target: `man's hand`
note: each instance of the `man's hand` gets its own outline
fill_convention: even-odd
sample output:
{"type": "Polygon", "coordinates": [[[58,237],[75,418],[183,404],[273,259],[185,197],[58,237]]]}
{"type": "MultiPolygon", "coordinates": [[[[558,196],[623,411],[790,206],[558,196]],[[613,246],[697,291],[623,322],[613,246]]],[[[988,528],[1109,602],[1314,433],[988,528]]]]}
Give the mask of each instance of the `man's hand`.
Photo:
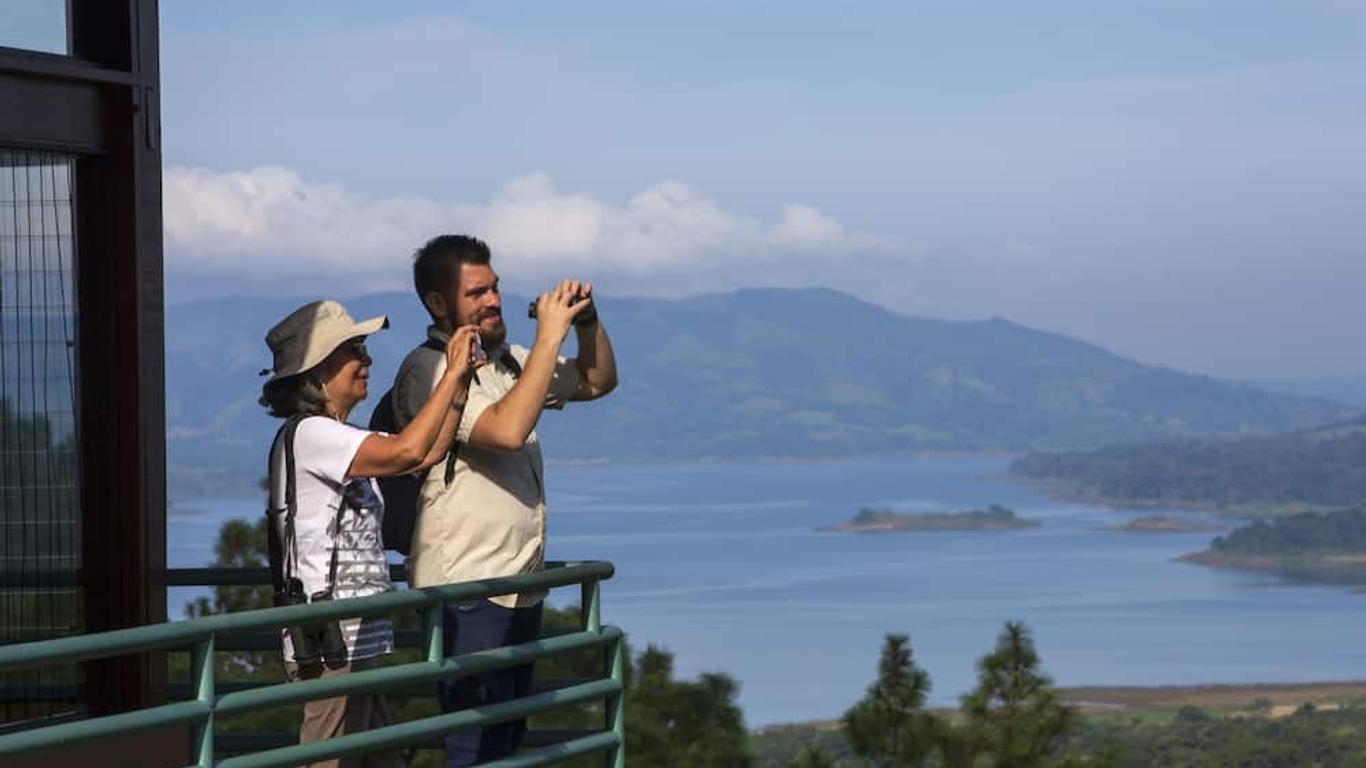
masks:
{"type": "Polygon", "coordinates": [[[588,300],[589,304],[586,308],[579,312],[574,321],[574,325],[578,328],[588,328],[597,323],[597,311],[595,302],[593,301],[592,286],[590,282],[585,281],[579,286],[578,291],[579,296],[588,300]]]}
{"type": "Polygon", "coordinates": [[[571,325],[579,314],[591,305],[591,284],[566,279],[538,298],[536,303],[538,324],[537,333],[538,341],[543,340],[550,342],[557,348],[564,339],[571,325]]]}

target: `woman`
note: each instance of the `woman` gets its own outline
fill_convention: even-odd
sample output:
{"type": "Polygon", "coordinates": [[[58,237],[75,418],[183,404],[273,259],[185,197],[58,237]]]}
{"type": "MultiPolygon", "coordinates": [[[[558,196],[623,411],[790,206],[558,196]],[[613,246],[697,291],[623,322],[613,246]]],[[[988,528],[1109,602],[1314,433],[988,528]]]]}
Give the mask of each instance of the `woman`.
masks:
{"type": "MultiPolygon", "coordinates": [[[[338,302],[321,300],[299,308],[269,331],[266,340],[275,360],[259,401],[275,416],[290,420],[275,440],[270,457],[270,506],[280,552],[278,581],[291,603],[357,597],[392,590],[381,536],[384,502],[372,478],[420,471],[442,460],[450,446],[467,392],[478,338],[474,326],[457,329],[446,345],[447,369],[410,425],[394,436],[365,430],[345,423],[353,408],[367,396],[370,362],[363,339],[389,325],[383,315],[357,324],[338,302]],[[292,521],[287,513],[287,458],[282,437],[292,434],[295,506],[292,521]]],[[[290,679],[313,679],[373,668],[394,647],[392,626],[386,618],[344,619],[334,628],[329,652],[318,654],[312,647],[296,651],[290,629],[284,632],[284,658],[290,679]],[[336,628],[346,649],[339,652],[336,628]]],[[[379,694],[362,694],[311,701],[305,704],[300,741],[305,743],[388,724],[388,713],[379,694]]],[[[396,755],[375,754],[314,764],[328,767],[401,765],[396,755]]]]}

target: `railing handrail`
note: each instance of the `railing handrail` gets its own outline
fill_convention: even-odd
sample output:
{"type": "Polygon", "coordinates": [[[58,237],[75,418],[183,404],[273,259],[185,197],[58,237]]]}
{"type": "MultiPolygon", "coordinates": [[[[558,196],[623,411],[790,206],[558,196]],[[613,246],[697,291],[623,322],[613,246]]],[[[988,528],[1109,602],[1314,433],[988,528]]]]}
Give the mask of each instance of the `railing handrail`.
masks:
{"type": "MultiPolygon", "coordinates": [[[[271,584],[271,571],[265,566],[234,567],[224,566],[199,566],[195,567],[169,567],[165,569],[159,583],[169,587],[242,586],[255,586],[271,584]]],[[[388,563],[391,582],[409,582],[406,563],[388,563]]],[[[571,561],[545,560],[543,569],[551,569],[594,561],[571,561]]],[[[157,574],[152,574],[155,584],[158,579],[157,574]]]]}
{"type": "Polygon", "coordinates": [[[397,590],[365,597],[237,612],[86,635],[0,646],[0,673],[53,664],[65,664],[148,651],[191,650],[190,700],[0,735],[0,757],[161,726],[188,725],[195,727],[193,764],[205,768],[216,765],[238,768],[286,766],[417,743],[455,728],[492,724],[580,702],[604,700],[605,729],[496,762],[505,768],[551,764],[579,754],[609,751],[613,766],[624,767],[624,644],[621,630],[601,625],[599,582],[614,575],[610,562],[591,561],[549,565],[540,572],[416,589],[397,590]],[[279,747],[215,762],[214,718],[314,699],[428,683],[527,663],[558,653],[598,647],[607,649],[603,678],[590,679],[508,701],[390,725],[319,742],[279,747]],[[224,692],[217,687],[214,656],[218,635],[336,619],[386,614],[407,609],[423,611],[424,659],[338,676],[224,692]],[[544,637],[525,643],[448,657],[443,652],[441,611],[446,604],[579,584],[583,590],[580,631],[544,637]]]}
{"type": "Polygon", "coordinates": [[[427,608],[438,603],[470,601],[492,596],[539,590],[610,578],[615,570],[610,562],[588,561],[551,567],[538,572],[415,589],[397,590],[364,597],[212,615],[191,620],[161,623],[105,632],[0,646],[0,673],[57,663],[66,663],[147,651],[187,647],[218,633],[259,629],[277,629],[292,624],[385,614],[398,610],[427,608]]]}

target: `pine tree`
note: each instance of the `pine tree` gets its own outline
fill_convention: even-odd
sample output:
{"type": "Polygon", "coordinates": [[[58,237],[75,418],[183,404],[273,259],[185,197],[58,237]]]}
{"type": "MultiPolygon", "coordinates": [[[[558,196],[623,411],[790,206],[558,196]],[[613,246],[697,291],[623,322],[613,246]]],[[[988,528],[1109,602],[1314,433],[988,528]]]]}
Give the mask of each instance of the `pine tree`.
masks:
{"type": "Polygon", "coordinates": [[[885,640],[878,668],[878,678],[868,688],[864,698],[847,711],[843,718],[846,736],[854,752],[885,768],[917,768],[924,765],[931,753],[937,725],[935,717],[923,709],[931,684],[929,674],[914,663],[908,635],[888,634],[885,640]]]}
{"type": "Polygon", "coordinates": [[[1045,765],[1062,750],[1065,741],[1077,724],[1077,715],[1073,708],[1061,703],[1049,677],[1041,669],[1041,663],[1028,628],[1020,622],[1008,622],[999,636],[995,650],[978,661],[979,680],[975,690],[962,698],[965,727],[989,759],[991,768],[1034,768],[1045,765]]]}
{"type": "Polygon", "coordinates": [[[636,658],[634,674],[627,691],[627,764],[667,768],[746,768],[752,764],[741,710],[735,700],[739,685],[726,674],[702,673],[695,682],[673,680],[673,655],[666,650],[650,646],[636,658]]]}

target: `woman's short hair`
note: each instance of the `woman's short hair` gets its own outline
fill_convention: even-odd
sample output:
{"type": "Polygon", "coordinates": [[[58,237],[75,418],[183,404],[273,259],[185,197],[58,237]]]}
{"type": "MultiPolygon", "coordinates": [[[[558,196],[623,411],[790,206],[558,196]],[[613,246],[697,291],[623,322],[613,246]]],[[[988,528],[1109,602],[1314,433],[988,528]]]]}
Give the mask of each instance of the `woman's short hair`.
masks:
{"type": "Polygon", "coordinates": [[[312,371],[302,373],[268,382],[262,387],[262,394],[258,402],[267,408],[273,417],[286,418],[299,414],[310,414],[327,415],[327,399],[320,381],[312,371]]]}

